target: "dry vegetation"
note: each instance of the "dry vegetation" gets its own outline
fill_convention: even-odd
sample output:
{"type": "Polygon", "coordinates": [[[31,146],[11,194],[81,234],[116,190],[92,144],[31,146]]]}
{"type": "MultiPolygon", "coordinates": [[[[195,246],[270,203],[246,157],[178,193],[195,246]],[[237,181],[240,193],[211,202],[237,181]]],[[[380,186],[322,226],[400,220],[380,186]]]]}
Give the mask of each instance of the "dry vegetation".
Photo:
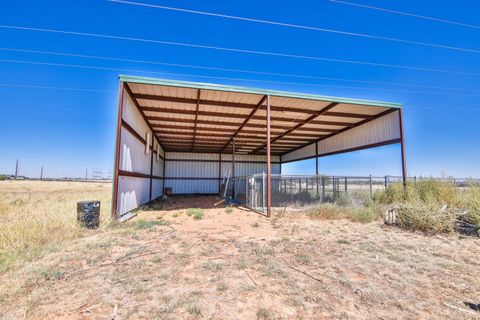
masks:
{"type": "MultiPolygon", "coordinates": [[[[74,202],[81,198],[100,198],[103,206],[108,203],[107,189],[93,185],[79,186],[84,193],[54,183],[29,192],[33,194],[47,191],[50,201],[64,199],[62,204],[30,205],[30,216],[37,210],[54,207],[57,213],[48,216],[57,227],[34,242],[40,254],[28,255],[30,263],[24,263],[23,252],[12,245],[13,233],[8,233],[10,241],[2,242],[2,250],[8,249],[20,256],[8,269],[0,273],[0,319],[40,319],[45,318],[86,319],[92,318],[139,319],[401,319],[474,319],[480,316],[472,307],[480,302],[480,239],[452,234],[429,236],[384,226],[369,215],[373,212],[350,211],[346,213],[337,206],[331,206],[336,213],[297,215],[286,214],[269,219],[242,208],[214,207],[215,197],[175,199],[163,209],[139,211],[138,217],[122,225],[107,223],[98,231],[76,230],[74,202]],[[64,237],[48,235],[68,231],[72,232],[64,237]],[[67,188],[61,199],[61,188],[67,188]],[[50,246],[50,236],[56,245],[50,246]]],[[[23,237],[21,220],[8,216],[8,211],[2,211],[2,218],[21,231],[15,234],[29,248],[27,238],[23,237]]],[[[11,184],[9,192],[23,199],[43,199],[40,195],[27,196],[21,186],[11,184]]],[[[2,198],[0,203],[9,207],[16,196],[10,195],[7,202],[2,198]]],[[[41,222],[48,214],[43,212],[41,222]]]]}
{"type": "Polygon", "coordinates": [[[92,234],[76,224],[76,202],[82,200],[101,200],[102,204],[101,211],[102,231],[109,223],[110,202],[111,194],[111,184],[105,183],[57,182],[23,181],[0,181],[0,219],[1,223],[0,234],[0,272],[9,268],[17,262],[32,261],[44,253],[59,247],[68,240],[92,234]]]}

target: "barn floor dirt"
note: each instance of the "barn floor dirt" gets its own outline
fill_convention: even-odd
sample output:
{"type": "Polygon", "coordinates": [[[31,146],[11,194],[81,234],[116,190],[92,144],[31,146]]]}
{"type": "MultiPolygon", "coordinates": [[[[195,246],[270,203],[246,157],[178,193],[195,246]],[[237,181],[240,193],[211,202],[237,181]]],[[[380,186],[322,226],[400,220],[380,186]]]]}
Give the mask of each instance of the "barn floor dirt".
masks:
{"type": "Polygon", "coordinates": [[[1,276],[0,317],[7,319],[337,319],[480,319],[480,314],[466,304],[480,304],[480,240],[455,236],[429,237],[385,227],[380,223],[360,224],[344,221],[319,221],[296,217],[268,218],[243,208],[234,208],[230,213],[223,204],[213,206],[219,199],[214,197],[174,198],[170,204],[157,210],[139,211],[137,217],[126,223],[89,237],[73,241],[68,245],[36,261],[1,276]],[[205,217],[198,221],[186,213],[188,207],[201,207],[205,217]]]}

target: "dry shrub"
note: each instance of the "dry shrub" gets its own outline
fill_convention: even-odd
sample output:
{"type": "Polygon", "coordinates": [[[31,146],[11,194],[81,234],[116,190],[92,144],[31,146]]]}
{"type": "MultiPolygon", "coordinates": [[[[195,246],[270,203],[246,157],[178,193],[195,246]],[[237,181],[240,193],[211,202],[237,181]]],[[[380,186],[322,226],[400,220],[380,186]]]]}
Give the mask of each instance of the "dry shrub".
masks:
{"type": "Polygon", "coordinates": [[[306,212],[307,216],[313,219],[328,220],[335,220],[344,219],[349,220],[354,222],[367,223],[377,220],[380,216],[376,210],[372,207],[353,208],[341,207],[335,204],[330,204],[326,203],[328,204],[323,204],[310,209],[306,212]]]}
{"type": "Polygon", "coordinates": [[[397,219],[400,226],[408,230],[425,232],[429,234],[451,232],[455,229],[455,225],[459,217],[458,213],[466,212],[464,219],[478,228],[480,228],[480,186],[472,184],[467,185],[464,187],[456,187],[453,180],[437,180],[432,179],[415,182],[409,182],[406,188],[400,183],[391,185],[383,192],[377,192],[373,198],[373,203],[380,205],[397,205],[397,219]],[[439,210],[444,205],[448,206],[448,210],[439,210]]]}
{"type": "Polygon", "coordinates": [[[67,240],[91,234],[99,231],[86,230],[78,225],[76,219],[76,202],[83,200],[101,200],[100,231],[110,225],[110,214],[111,184],[103,183],[62,182],[44,181],[1,181],[0,186],[0,217],[2,226],[0,230],[0,272],[6,270],[16,261],[20,259],[30,261],[37,258],[67,240]]]}
{"type": "Polygon", "coordinates": [[[397,210],[397,219],[396,224],[400,227],[407,230],[423,232],[430,235],[442,233],[452,233],[455,229],[455,223],[457,219],[457,212],[448,209],[444,210],[434,206],[422,203],[410,203],[400,206],[397,210]]]}

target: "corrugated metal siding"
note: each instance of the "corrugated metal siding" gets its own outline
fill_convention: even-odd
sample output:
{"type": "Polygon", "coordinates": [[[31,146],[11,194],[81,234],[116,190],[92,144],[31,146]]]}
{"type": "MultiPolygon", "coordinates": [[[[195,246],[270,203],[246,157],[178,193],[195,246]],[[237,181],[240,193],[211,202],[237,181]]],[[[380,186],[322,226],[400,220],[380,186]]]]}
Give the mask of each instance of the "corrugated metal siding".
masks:
{"type": "Polygon", "coordinates": [[[220,158],[219,157],[218,153],[197,153],[177,152],[166,152],[166,159],[179,159],[184,160],[188,159],[193,160],[217,160],[220,158]]]}
{"type": "MultiPolygon", "coordinates": [[[[145,145],[127,130],[122,127],[120,133],[120,148],[119,169],[125,171],[140,173],[150,175],[151,166],[151,153],[145,154],[145,145]]],[[[120,176],[118,185],[117,196],[117,214],[121,215],[130,211],[148,202],[150,193],[150,179],[146,178],[120,176]]],[[[147,132],[152,134],[147,124],[134,104],[129,95],[125,92],[122,117],[139,135],[145,138],[147,132]]],[[[152,185],[152,197],[155,198],[162,195],[162,180],[153,180],[152,185]]],[[[153,170],[153,175],[162,176],[163,172],[163,159],[157,161],[154,153],[153,170]]],[[[164,150],[160,148],[160,154],[164,154],[164,150]]]]}
{"type": "Polygon", "coordinates": [[[176,180],[166,179],[165,184],[165,188],[171,187],[173,194],[201,194],[218,193],[218,180],[176,180]]]}
{"type": "Polygon", "coordinates": [[[153,175],[156,176],[161,177],[163,174],[163,168],[164,162],[161,158],[157,161],[154,154],[153,169],[153,175]]]}
{"type": "Polygon", "coordinates": [[[298,159],[307,158],[305,157],[315,156],[315,145],[313,142],[312,144],[299,149],[286,154],[282,156],[282,162],[292,161],[298,159]]]}
{"type": "Polygon", "coordinates": [[[145,154],[145,145],[137,139],[129,132],[123,128],[121,130],[121,138],[120,161],[120,169],[126,171],[148,174],[150,174],[150,160],[151,155],[145,154]]]}
{"type": "Polygon", "coordinates": [[[349,130],[319,142],[318,145],[318,149],[319,155],[363,146],[401,138],[401,134],[399,122],[399,111],[395,111],[358,127],[353,128],[349,130]]]}
{"type": "Polygon", "coordinates": [[[151,133],[151,131],[138,110],[131,99],[127,92],[124,97],[122,118],[141,136],[145,138],[147,132],[151,133]]]}
{"type": "Polygon", "coordinates": [[[158,198],[158,197],[162,196],[163,192],[163,181],[159,179],[153,179],[152,182],[152,199],[158,198]]]}
{"type": "MultiPolygon", "coordinates": [[[[235,160],[238,161],[261,161],[266,162],[266,155],[248,155],[236,154],[235,156],[235,160]]],[[[232,159],[232,154],[222,154],[222,161],[231,161],[232,159]]],[[[275,155],[271,155],[271,162],[279,162],[280,160],[280,156],[275,155]]]]}
{"type": "Polygon", "coordinates": [[[201,177],[205,177],[212,178],[210,177],[218,178],[218,162],[206,162],[184,161],[166,161],[166,177],[193,177],[197,178],[201,177]]]}
{"type": "Polygon", "coordinates": [[[143,178],[130,177],[126,177],[120,176],[118,184],[117,212],[120,215],[122,215],[133,210],[149,201],[149,194],[150,190],[149,185],[149,179],[143,178]]]}

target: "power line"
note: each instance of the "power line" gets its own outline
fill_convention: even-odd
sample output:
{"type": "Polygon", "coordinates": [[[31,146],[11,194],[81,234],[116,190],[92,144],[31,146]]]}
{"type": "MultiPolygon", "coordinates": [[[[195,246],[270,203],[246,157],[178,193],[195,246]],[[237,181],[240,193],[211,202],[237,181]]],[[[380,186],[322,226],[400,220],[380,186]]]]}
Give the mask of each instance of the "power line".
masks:
{"type": "Polygon", "coordinates": [[[333,29],[322,28],[281,22],[266,20],[245,17],[222,14],[212,12],[200,11],[182,8],[164,6],[123,0],[106,0],[112,2],[147,7],[167,10],[202,15],[211,16],[229,19],[245,21],[293,28],[310,30],[315,31],[338,34],[348,36],[367,38],[401,43],[424,46],[471,53],[480,53],[480,50],[445,45],[397,38],[361,33],[352,32],[333,29]]]}
{"type": "Polygon", "coordinates": [[[66,87],[48,86],[33,85],[27,84],[6,83],[0,83],[0,87],[15,87],[24,88],[45,89],[59,90],[78,91],[92,92],[107,93],[114,93],[114,91],[108,90],[87,89],[77,88],[66,87]]]}
{"type": "MultiPolygon", "coordinates": [[[[89,89],[83,88],[64,87],[54,86],[44,86],[27,84],[5,83],[0,83],[0,88],[1,86],[12,87],[30,88],[43,89],[62,90],[77,91],[81,91],[94,92],[105,93],[103,92],[109,93],[113,93],[116,91],[106,90],[89,89]]],[[[480,108],[455,107],[451,108],[447,107],[434,107],[418,106],[420,107],[414,106],[410,106],[406,109],[414,109],[437,110],[463,110],[480,111],[480,108]]]]}
{"type": "Polygon", "coordinates": [[[21,60],[16,60],[0,59],[0,62],[9,63],[31,64],[38,65],[42,65],[60,67],[66,67],[84,69],[102,70],[111,71],[118,71],[155,74],[172,76],[189,77],[213,79],[222,80],[263,83],[274,84],[282,84],[303,86],[320,87],[330,88],[351,89],[365,90],[398,92],[424,94],[454,96],[480,97],[480,94],[468,94],[458,93],[438,92],[420,91],[396,89],[365,87],[358,87],[334,85],[330,85],[311,83],[293,82],[266,80],[252,79],[229,77],[210,76],[193,74],[178,73],[162,72],[141,70],[105,67],[84,65],[66,64],[21,60]]]}
{"type": "Polygon", "coordinates": [[[19,30],[40,32],[64,34],[71,35],[91,37],[139,42],[154,44],[168,45],[195,48],[232,52],[252,54],[290,58],[321,61],[362,65],[379,67],[403,69],[419,71],[423,71],[444,73],[475,76],[479,76],[480,74],[431,68],[410,66],[402,65],[371,62],[358,60],[351,60],[330,58],[277,52],[263,51],[244,49],[224,47],[197,44],[148,39],[142,38],[119,36],[103,34],[79,32],[53,29],[38,28],[21,26],[7,25],[0,25],[0,28],[19,30]]]}
{"type": "Polygon", "coordinates": [[[464,27],[476,29],[480,29],[480,26],[473,25],[465,23],[449,20],[443,19],[427,16],[400,11],[388,9],[380,7],[372,6],[361,4],[343,1],[337,0],[330,0],[328,1],[347,5],[359,7],[369,9],[386,12],[401,15],[407,16],[434,21],[449,24],[456,25],[464,27]]]}
{"type": "MultiPolygon", "coordinates": [[[[344,81],[347,82],[362,83],[388,85],[402,86],[418,88],[464,91],[473,92],[480,92],[480,90],[439,86],[424,85],[420,85],[401,83],[386,82],[366,80],[340,78],[332,77],[325,77],[304,75],[284,73],[267,72],[248,70],[225,68],[206,66],[202,66],[186,64],[171,63],[145,60],[128,59],[122,58],[91,55],[46,51],[11,48],[4,48],[0,47],[0,51],[18,52],[25,53],[30,53],[48,55],[74,57],[103,60],[146,64],[167,66],[188,68],[221,71],[243,73],[261,75],[277,76],[298,78],[322,80],[344,81]]],[[[140,71],[143,72],[150,72],[148,71],[140,71]]],[[[8,60],[9,62],[15,60],[8,60]]]]}

